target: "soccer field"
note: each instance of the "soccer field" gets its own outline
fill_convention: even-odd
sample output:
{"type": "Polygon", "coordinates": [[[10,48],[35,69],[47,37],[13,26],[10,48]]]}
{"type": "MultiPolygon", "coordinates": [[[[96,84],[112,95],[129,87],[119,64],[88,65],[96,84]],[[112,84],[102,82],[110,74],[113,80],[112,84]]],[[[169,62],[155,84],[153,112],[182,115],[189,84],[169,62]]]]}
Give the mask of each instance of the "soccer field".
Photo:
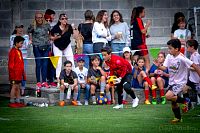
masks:
{"type": "Polygon", "coordinates": [[[183,114],[183,122],[176,124],[171,124],[170,120],[174,117],[170,108],[170,104],[164,105],[140,105],[135,109],[131,108],[131,105],[125,105],[124,109],[116,110],[112,109],[112,105],[110,106],[106,105],[86,106],[67,106],[63,107],[55,106],[46,108],[32,107],[18,108],[18,109],[6,107],[9,100],[1,97],[0,98],[0,133],[6,133],[4,132],[13,133],[17,132],[20,133],[39,133],[37,132],[46,133],[62,133],[60,132],[67,133],[86,133],[90,132],[93,133],[97,132],[112,133],[141,133],[176,132],[182,132],[180,133],[189,132],[200,132],[200,107],[195,108],[187,113],[183,114]]]}

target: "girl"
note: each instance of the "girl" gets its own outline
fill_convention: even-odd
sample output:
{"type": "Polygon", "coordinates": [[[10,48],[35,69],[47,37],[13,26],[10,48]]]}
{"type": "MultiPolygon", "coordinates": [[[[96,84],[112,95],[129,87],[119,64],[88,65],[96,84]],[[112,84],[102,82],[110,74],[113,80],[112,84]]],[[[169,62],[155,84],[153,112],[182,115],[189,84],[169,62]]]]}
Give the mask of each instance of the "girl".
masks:
{"type": "Polygon", "coordinates": [[[118,10],[114,10],[111,14],[110,27],[110,31],[112,38],[111,43],[111,47],[113,52],[116,52],[117,55],[123,55],[120,53],[125,46],[129,35],[129,28],[126,22],[123,21],[122,15],[118,10]]]}
{"type": "MultiPolygon", "coordinates": [[[[168,76],[169,78],[168,70],[162,71],[163,70],[158,70],[156,65],[154,63],[151,67],[150,72],[151,81],[154,87],[154,89],[152,91],[152,95],[153,99],[152,100],[152,104],[157,104],[156,97],[156,91],[157,85],[160,90],[161,104],[165,104],[166,103],[166,99],[164,95],[164,87],[168,85],[168,76]]],[[[161,52],[158,55],[158,57],[156,61],[162,66],[164,62],[165,58],[165,53],[161,52]]]]}

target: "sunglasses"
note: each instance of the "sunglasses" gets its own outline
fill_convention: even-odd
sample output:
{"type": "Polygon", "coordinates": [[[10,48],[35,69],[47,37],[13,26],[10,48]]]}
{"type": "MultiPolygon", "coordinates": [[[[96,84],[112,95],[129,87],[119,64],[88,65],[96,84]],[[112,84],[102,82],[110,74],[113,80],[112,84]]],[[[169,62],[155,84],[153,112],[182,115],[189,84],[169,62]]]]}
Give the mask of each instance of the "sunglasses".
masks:
{"type": "Polygon", "coordinates": [[[68,20],[68,18],[61,18],[61,20],[68,20]]]}

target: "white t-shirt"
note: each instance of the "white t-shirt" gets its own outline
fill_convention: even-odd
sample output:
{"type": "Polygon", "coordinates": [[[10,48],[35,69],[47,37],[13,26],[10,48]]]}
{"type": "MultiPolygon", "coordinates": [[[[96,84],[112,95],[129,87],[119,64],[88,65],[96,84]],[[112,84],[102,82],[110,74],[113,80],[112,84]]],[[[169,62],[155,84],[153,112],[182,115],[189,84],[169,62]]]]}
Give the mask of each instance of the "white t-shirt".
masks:
{"type": "Polygon", "coordinates": [[[74,70],[78,77],[78,83],[85,83],[85,78],[86,78],[88,73],[88,69],[84,67],[83,68],[82,72],[79,68],[80,67],[76,67],[75,70],[74,70]]]}
{"type": "MultiPolygon", "coordinates": [[[[200,83],[200,78],[197,72],[190,70],[189,80],[192,82],[196,83],[200,83]]],[[[194,52],[191,56],[190,59],[193,63],[194,61],[194,64],[198,65],[200,68],[200,54],[198,52],[194,52]]]]}
{"type": "Polygon", "coordinates": [[[187,58],[181,53],[179,55],[175,57],[169,54],[167,56],[164,62],[163,66],[167,67],[169,72],[169,85],[179,84],[184,85],[187,83],[188,75],[188,68],[194,63],[187,58]]]}
{"type": "Polygon", "coordinates": [[[174,33],[174,37],[178,38],[179,39],[187,39],[186,36],[189,37],[191,37],[191,33],[190,30],[184,29],[177,29],[174,33]]]}

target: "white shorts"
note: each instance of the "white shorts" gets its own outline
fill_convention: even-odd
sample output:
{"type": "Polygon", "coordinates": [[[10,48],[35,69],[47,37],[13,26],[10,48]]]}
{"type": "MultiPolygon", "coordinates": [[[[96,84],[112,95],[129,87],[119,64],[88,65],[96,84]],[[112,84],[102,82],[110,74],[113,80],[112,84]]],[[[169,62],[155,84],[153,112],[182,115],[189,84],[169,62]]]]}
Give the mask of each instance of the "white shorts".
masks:
{"type": "Polygon", "coordinates": [[[175,85],[169,85],[167,90],[168,90],[172,91],[174,95],[178,95],[181,91],[182,93],[183,87],[186,85],[177,84],[173,84],[175,85]]]}

